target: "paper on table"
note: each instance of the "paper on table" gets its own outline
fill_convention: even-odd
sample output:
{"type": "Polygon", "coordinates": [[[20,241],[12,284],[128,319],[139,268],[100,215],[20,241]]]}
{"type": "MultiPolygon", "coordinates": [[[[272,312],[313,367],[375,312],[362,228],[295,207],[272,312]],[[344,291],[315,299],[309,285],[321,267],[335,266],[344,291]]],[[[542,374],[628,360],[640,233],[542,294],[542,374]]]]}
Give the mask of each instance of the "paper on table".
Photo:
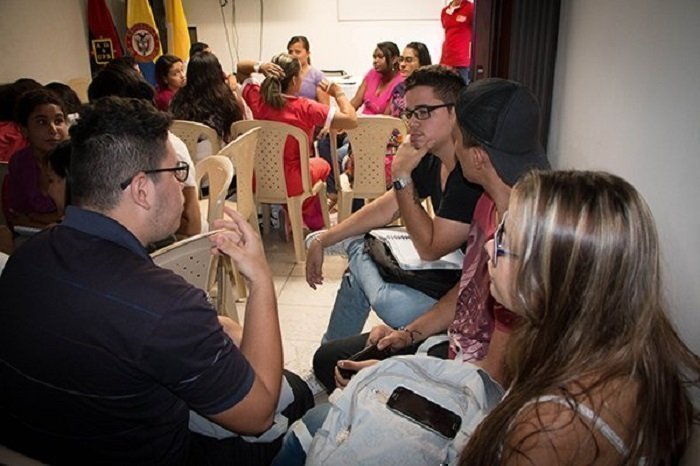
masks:
{"type": "Polygon", "coordinates": [[[421,259],[413,243],[404,227],[400,228],[391,228],[375,229],[370,231],[371,235],[388,245],[394,257],[402,269],[407,270],[428,270],[432,269],[459,270],[462,266],[464,255],[462,251],[458,249],[434,261],[426,261],[421,259]]]}

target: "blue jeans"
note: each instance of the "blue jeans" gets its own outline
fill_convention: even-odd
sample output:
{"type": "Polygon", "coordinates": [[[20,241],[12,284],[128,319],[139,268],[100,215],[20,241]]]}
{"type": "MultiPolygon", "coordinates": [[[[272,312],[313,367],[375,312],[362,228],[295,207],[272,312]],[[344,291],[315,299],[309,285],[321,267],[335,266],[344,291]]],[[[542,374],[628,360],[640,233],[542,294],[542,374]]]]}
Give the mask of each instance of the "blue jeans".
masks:
{"type": "Polygon", "coordinates": [[[435,304],[436,300],[413,288],[400,284],[384,282],[373,260],[364,250],[364,239],[360,238],[350,242],[347,247],[348,259],[348,268],[341,282],[327,329],[322,341],[324,342],[355,335],[361,332],[369,314],[371,307],[387,325],[395,328],[408,324],[427,311],[435,304]]]}
{"type": "Polygon", "coordinates": [[[292,425],[284,438],[281,449],[273,461],[271,466],[289,466],[304,465],[311,442],[315,433],[323,424],[327,416],[331,406],[328,402],[316,406],[310,410],[299,420],[292,425]]]}

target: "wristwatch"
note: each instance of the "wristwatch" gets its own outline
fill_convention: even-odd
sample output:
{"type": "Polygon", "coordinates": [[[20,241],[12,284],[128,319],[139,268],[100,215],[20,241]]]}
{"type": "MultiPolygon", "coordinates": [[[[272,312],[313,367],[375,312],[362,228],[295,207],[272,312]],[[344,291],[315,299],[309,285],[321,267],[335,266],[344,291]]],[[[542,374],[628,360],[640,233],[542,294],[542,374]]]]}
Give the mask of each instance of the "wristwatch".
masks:
{"type": "Polygon", "coordinates": [[[396,178],[392,180],[392,184],[394,189],[398,191],[399,191],[405,188],[410,184],[412,183],[412,179],[411,177],[408,177],[404,178],[396,178]]]}

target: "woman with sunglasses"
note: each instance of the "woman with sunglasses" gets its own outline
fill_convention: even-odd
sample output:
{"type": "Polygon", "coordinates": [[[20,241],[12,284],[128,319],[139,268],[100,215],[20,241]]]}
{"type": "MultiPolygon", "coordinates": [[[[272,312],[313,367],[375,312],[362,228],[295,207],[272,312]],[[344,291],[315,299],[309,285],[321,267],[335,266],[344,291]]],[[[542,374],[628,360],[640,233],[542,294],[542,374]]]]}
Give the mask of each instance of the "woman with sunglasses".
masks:
{"type": "Polygon", "coordinates": [[[698,418],[686,390],[699,387],[700,359],[681,341],[670,322],[663,299],[658,239],[653,218],[645,201],[629,183],[611,174],[588,172],[536,172],[525,176],[514,187],[507,212],[493,240],[487,242],[491,295],[521,318],[507,346],[507,371],[511,384],[506,396],[478,427],[461,456],[462,465],[525,464],[650,464],[676,464],[684,451],[693,421],[698,418]]]}

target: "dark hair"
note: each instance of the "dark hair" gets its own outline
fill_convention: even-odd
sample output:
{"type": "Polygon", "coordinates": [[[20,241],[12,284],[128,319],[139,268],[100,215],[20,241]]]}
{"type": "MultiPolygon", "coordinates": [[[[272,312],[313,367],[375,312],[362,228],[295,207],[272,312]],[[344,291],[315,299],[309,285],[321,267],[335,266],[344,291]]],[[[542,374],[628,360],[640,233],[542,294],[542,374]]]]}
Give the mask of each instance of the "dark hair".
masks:
{"type": "Polygon", "coordinates": [[[67,114],[72,114],[79,113],[82,104],[78,96],[74,90],[66,84],[58,82],[52,82],[44,86],[44,87],[55,93],[64,103],[64,109],[67,114]]]}
{"type": "Polygon", "coordinates": [[[135,60],[132,56],[127,55],[115,58],[109,61],[105,67],[117,67],[119,68],[124,67],[128,68],[133,69],[137,64],[135,60]]]}
{"type": "Polygon", "coordinates": [[[58,176],[66,180],[65,193],[65,200],[64,205],[71,205],[70,186],[69,179],[72,144],[70,139],[68,139],[59,143],[48,155],[48,164],[52,171],[58,176]]]}
{"type": "MultiPolygon", "coordinates": [[[[310,44],[306,36],[300,35],[296,35],[298,36],[293,36],[288,42],[287,46],[287,50],[288,50],[292,47],[291,46],[297,43],[301,43],[304,49],[308,52],[310,51],[310,44]]],[[[311,58],[307,59],[307,62],[310,66],[311,62],[310,59],[311,58]]]]}
{"type": "Polygon", "coordinates": [[[288,89],[293,77],[299,75],[301,69],[301,65],[298,59],[287,53],[282,53],[272,57],[271,62],[281,67],[285,74],[284,78],[280,79],[275,77],[270,76],[266,77],[261,86],[261,93],[265,103],[274,108],[280,109],[286,105],[286,100],[282,94],[288,89]]]}
{"type": "Polygon", "coordinates": [[[93,79],[88,88],[88,97],[91,102],[103,97],[112,96],[143,99],[152,103],[155,95],[154,90],[139,72],[130,67],[120,66],[108,66],[99,72],[93,79]]]}
{"type": "Polygon", "coordinates": [[[42,87],[42,88],[29,91],[21,95],[17,101],[15,108],[15,122],[21,126],[27,127],[30,114],[39,106],[42,105],[51,104],[59,106],[65,115],[65,111],[63,101],[53,92],[42,87]]]}
{"type": "Polygon", "coordinates": [[[189,54],[190,58],[197,53],[200,53],[205,51],[205,50],[210,48],[208,44],[203,42],[196,42],[191,44],[191,46],[189,50],[189,54]]]}
{"type": "Polygon", "coordinates": [[[421,66],[426,66],[432,64],[430,53],[427,47],[424,43],[420,42],[411,42],[406,45],[406,48],[410,48],[413,49],[418,57],[420,67],[421,66]]]}
{"type": "Polygon", "coordinates": [[[398,57],[400,56],[400,52],[397,45],[394,42],[388,41],[376,43],[376,47],[381,51],[385,58],[387,64],[389,68],[393,71],[397,71],[399,66],[398,61],[398,57]]]}
{"type": "Polygon", "coordinates": [[[162,55],[156,60],[155,67],[155,77],[157,85],[162,89],[166,89],[168,86],[167,81],[167,77],[171,67],[175,64],[180,62],[180,63],[184,62],[180,58],[174,55],[166,54],[167,55],[162,55]]]}
{"type": "Polygon", "coordinates": [[[158,111],[152,104],[141,99],[128,99],[117,97],[104,97],[85,107],[78,122],[70,128],[72,147],[70,170],[71,195],[76,205],[95,209],[102,212],[110,211],[118,204],[122,191],[119,184],[140,171],[158,168],[166,156],[166,143],[171,120],[167,113],[158,111]]]}
{"type": "Polygon", "coordinates": [[[417,69],[405,80],[406,92],[417,86],[426,86],[432,88],[435,95],[441,100],[446,103],[456,103],[458,97],[460,92],[466,85],[464,80],[453,68],[440,65],[428,65],[417,69]]]}
{"type": "Polygon", "coordinates": [[[201,52],[192,56],[187,68],[187,78],[186,85],[177,92],[171,101],[170,110],[173,116],[178,119],[198,122],[212,127],[225,142],[230,141],[230,127],[233,122],[241,120],[243,116],[241,111],[229,86],[225,83],[223,70],[216,56],[209,52],[201,52]]]}
{"type": "Polygon", "coordinates": [[[24,78],[12,83],[7,83],[0,86],[0,121],[14,121],[15,117],[15,108],[18,98],[25,92],[36,89],[41,89],[42,87],[40,83],[28,78],[24,78]]]}

